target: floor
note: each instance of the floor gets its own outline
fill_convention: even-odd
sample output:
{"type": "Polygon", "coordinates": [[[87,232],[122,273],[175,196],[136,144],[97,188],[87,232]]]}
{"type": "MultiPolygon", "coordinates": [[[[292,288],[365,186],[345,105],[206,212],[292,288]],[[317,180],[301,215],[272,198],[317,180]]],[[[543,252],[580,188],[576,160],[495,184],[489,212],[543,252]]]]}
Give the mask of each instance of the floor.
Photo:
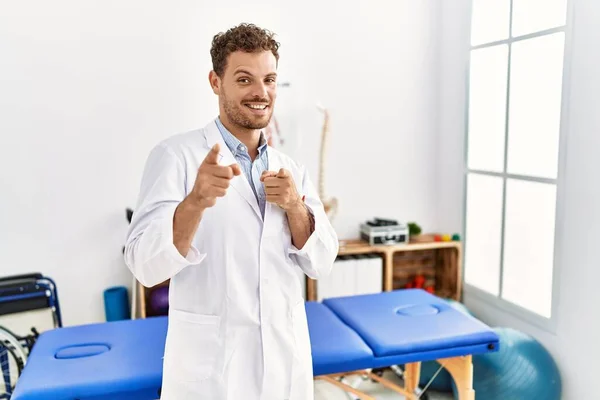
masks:
{"type": "MultiPolygon", "coordinates": [[[[353,400],[358,399],[337,387],[325,381],[317,380],[315,383],[315,396],[314,400],[353,400]]],[[[404,396],[384,387],[380,384],[371,382],[370,380],[362,380],[359,387],[361,391],[373,397],[378,400],[397,400],[404,399],[404,396]]],[[[427,390],[428,400],[453,400],[453,395],[450,393],[437,393],[427,390]]],[[[390,370],[383,374],[385,378],[401,386],[403,382],[394,374],[390,370]]],[[[356,378],[350,378],[344,383],[352,384],[356,378]]]]}

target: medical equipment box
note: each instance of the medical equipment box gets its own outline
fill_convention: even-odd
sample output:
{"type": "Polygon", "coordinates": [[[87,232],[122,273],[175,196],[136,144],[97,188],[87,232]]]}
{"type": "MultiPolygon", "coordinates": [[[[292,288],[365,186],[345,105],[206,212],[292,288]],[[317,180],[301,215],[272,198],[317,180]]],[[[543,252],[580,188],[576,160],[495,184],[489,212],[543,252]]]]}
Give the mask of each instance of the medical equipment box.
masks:
{"type": "Polygon", "coordinates": [[[405,244],[409,243],[409,230],[407,225],[391,220],[379,219],[377,218],[373,221],[369,221],[360,225],[360,235],[363,240],[368,242],[371,245],[392,245],[405,244]]]}

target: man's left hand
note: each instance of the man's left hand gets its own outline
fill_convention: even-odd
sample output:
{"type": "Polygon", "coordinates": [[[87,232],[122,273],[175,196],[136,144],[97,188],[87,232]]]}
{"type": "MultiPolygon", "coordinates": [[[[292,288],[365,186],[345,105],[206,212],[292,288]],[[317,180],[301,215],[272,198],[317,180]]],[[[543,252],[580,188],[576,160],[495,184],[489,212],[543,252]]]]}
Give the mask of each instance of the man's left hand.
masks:
{"type": "Polygon", "coordinates": [[[280,172],[268,171],[264,171],[261,178],[265,188],[266,200],[277,205],[285,211],[292,211],[302,205],[302,200],[298,193],[293,179],[289,171],[283,168],[278,171],[280,172]]]}

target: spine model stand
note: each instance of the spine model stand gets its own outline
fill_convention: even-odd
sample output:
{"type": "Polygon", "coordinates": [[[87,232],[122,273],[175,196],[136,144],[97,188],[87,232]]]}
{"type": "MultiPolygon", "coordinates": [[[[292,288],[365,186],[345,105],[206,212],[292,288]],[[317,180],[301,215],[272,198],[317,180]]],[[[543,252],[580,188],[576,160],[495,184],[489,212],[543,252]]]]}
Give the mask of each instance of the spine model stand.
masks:
{"type": "Polygon", "coordinates": [[[319,168],[319,181],[318,188],[319,196],[324,206],[325,211],[331,221],[337,213],[338,201],[336,197],[326,198],[325,189],[325,163],[329,130],[329,113],[327,109],[320,105],[316,106],[324,115],[324,119],[322,129],[319,168]]]}

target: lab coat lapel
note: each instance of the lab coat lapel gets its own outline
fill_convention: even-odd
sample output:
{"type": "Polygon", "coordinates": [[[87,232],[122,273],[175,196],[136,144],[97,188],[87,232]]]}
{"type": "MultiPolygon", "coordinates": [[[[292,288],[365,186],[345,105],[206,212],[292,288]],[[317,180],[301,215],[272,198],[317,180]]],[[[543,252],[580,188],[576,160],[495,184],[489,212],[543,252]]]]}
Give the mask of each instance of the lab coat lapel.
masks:
{"type": "MultiPolygon", "coordinates": [[[[237,161],[227,146],[217,126],[215,121],[214,121],[205,128],[208,149],[212,148],[214,144],[219,143],[220,149],[220,156],[219,165],[229,165],[237,162],[237,161]]],[[[258,217],[262,219],[261,213],[258,204],[257,200],[251,187],[243,171],[239,176],[233,178],[230,182],[230,187],[234,188],[236,192],[244,198],[252,208],[258,217]]]]}

